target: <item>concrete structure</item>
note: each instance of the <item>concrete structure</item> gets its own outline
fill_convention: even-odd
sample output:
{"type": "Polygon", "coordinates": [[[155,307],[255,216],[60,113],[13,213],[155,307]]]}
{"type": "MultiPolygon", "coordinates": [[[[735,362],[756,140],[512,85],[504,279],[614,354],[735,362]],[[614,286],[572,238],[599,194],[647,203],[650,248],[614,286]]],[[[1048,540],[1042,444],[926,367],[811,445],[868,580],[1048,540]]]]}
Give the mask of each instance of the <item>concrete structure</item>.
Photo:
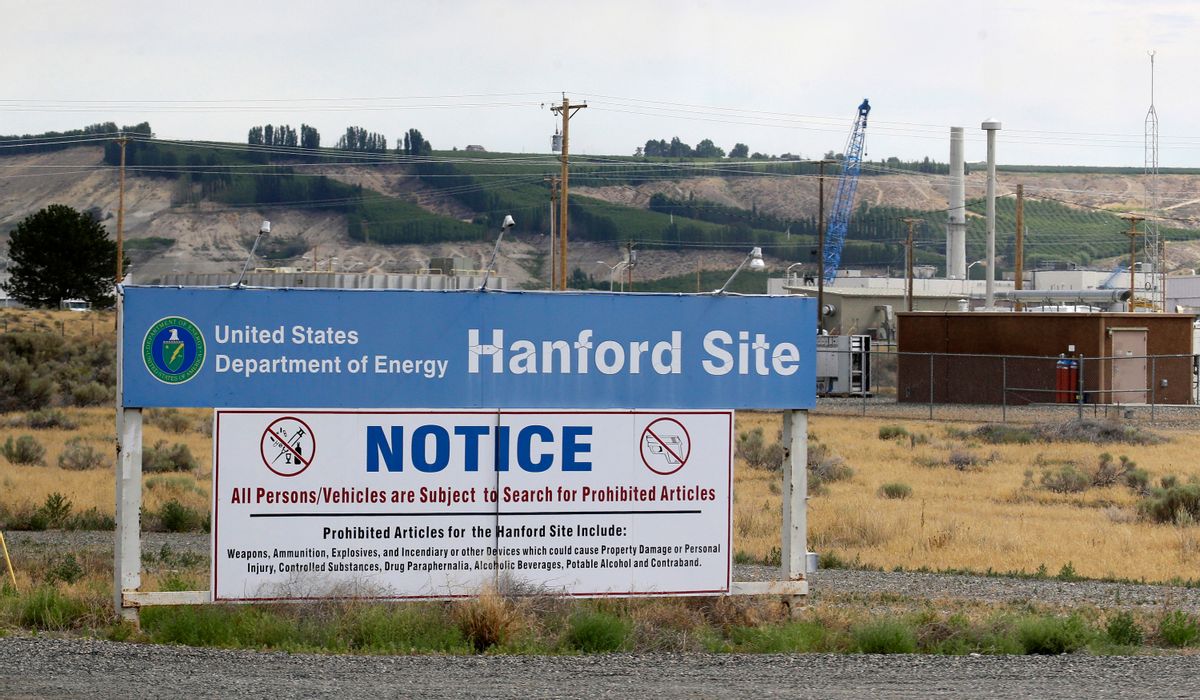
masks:
{"type": "Polygon", "coordinates": [[[965,279],[967,275],[966,249],[965,190],[965,175],[963,141],[963,127],[951,127],[950,164],[950,191],[948,199],[949,206],[947,227],[946,268],[948,279],[965,279]]]}
{"type": "Polygon", "coordinates": [[[1115,313],[906,313],[897,313],[899,334],[897,393],[900,402],[977,403],[1020,405],[1030,403],[1075,402],[1080,376],[1085,403],[1142,404],[1183,404],[1192,403],[1192,316],[1183,314],[1115,313]],[[1058,365],[1061,354],[1080,362],[1066,392],[1057,391],[1062,376],[1058,365]]]}
{"type": "Polygon", "coordinates": [[[1001,124],[998,120],[990,119],[982,123],[981,128],[987,132],[987,174],[986,197],[986,275],[985,308],[990,309],[994,307],[994,282],[996,275],[995,237],[996,207],[995,203],[996,197],[996,160],[995,145],[996,131],[1001,130],[1001,124]]]}
{"type": "Polygon", "coordinates": [[[1167,276],[1166,281],[1166,310],[1171,311],[1200,315],[1200,276],[1193,275],[1185,276],[1167,276]]]}
{"type": "MultiPolygon", "coordinates": [[[[830,334],[863,334],[872,336],[877,341],[890,342],[896,339],[895,313],[906,309],[906,282],[903,278],[839,277],[835,285],[824,287],[825,327],[830,334]]],[[[918,278],[913,280],[913,307],[915,311],[954,311],[981,308],[984,285],[983,280],[949,280],[938,278],[918,278]]],[[[816,297],[816,287],[801,276],[768,279],[768,294],[798,294],[816,297]]],[[[997,288],[1009,291],[1014,286],[1012,282],[998,282],[997,288]]]]}
{"type": "MultiPolygon", "coordinates": [[[[246,275],[242,284],[253,287],[286,288],[391,289],[443,290],[478,289],[483,283],[483,273],[464,275],[422,274],[376,274],[310,271],[306,272],[254,272],[246,275]]],[[[166,274],[158,284],[169,286],[227,286],[237,283],[238,274],[189,274],[166,274]]],[[[489,289],[508,289],[508,281],[506,277],[492,276],[488,282],[489,289]]]]}
{"type": "MultiPolygon", "coordinates": [[[[1107,288],[1128,290],[1130,286],[1130,278],[1128,270],[1121,271],[1083,268],[1068,265],[1051,269],[1045,268],[1034,270],[1031,277],[1027,273],[1027,278],[1033,282],[1029,288],[1043,290],[1065,290],[1096,289],[1107,283],[1107,288]]],[[[1143,271],[1143,266],[1139,262],[1134,271],[1134,286],[1139,295],[1147,294],[1148,284],[1153,284],[1155,275],[1143,271]]]]}

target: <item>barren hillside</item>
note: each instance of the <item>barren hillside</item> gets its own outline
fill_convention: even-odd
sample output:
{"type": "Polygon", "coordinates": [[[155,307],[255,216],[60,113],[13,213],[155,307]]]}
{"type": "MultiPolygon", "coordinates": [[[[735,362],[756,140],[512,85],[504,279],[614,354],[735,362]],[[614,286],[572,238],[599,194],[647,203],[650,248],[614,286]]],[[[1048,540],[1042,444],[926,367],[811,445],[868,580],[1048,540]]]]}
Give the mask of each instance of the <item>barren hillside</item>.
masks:
{"type": "MultiPolygon", "coordinates": [[[[432,256],[462,256],[474,267],[482,267],[492,247],[485,241],[423,245],[379,245],[350,240],[343,215],[297,207],[231,207],[212,202],[184,205],[177,181],[133,175],[127,179],[125,228],[136,280],[150,281],[169,272],[238,272],[262,218],[273,221],[272,238],[297,250],[299,258],[257,264],[317,266],[342,270],[408,272],[425,267],[432,256]],[[141,246],[137,239],[169,239],[141,246]]],[[[51,203],[63,203],[79,209],[96,208],[110,231],[115,231],[118,185],[116,169],[105,165],[100,147],[79,147],[45,154],[0,157],[0,236],[13,228],[20,219],[51,203]]],[[[735,207],[758,209],[784,218],[813,216],[817,203],[816,177],[709,177],[644,184],[640,186],[574,187],[572,193],[643,209],[653,194],[661,192],[676,198],[694,197],[735,207]]],[[[1045,196],[1076,205],[1123,211],[1140,209],[1147,196],[1143,177],[1105,174],[1001,174],[999,192],[1008,194],[1021,182],[1030,196],[1045,196]]],[[[416,203],[429,212],[469,221],[477,212],[416,180],[402,165],[330,166],[306,171],[416,203]]],[[[935,211],[947,207],[945,177],[913,173],[863,177],[857,190],[860,202],[935,211]]],[[[732,251],[644,251],[635,277],[648,279],[737,266],[743,254],[732,251]]],[[[549,267],[549,243],[546,234],[519,231],[503,245],[499,268],[517,286],[547,279],[549,267]]],[[[1193,225],[1200,220],[1200,175],[1163,175],[1159,181],[1164,207],[1174,226],[1193,225]]],[[[613,246],[572,241],[570,264],[603,281],[609,274],[599,262],[615,263],[623,254],[613,246]]],[[[1167,248],[1171,267],[1200,268],[1200,243],[1179,243],[1167,248]]],[[[967,197],[982,197],[985,177],[979,171],[968,176],[967,197]]],[[[826,195],[831,200],[836,180],[829,176],[826,195]]],[[[777,270],[792,261],[774,260],[771,266],[777,270]]]]}
{"type": "MultiPolygon", "coordinates": [[[[818,182],[816,177],[748,177],[730,178],[708,177],[675,181],[653,182],[638,186],[574,187],[571,192],[630,206],[646,207],[651,196],[660,192],[676,198],[694,197],[745,209],[755,207],[787,219],[810,215],[817,207],[818,182]]],[[[1082,206],[1103,208],[1116,212],[1142,210],[1148,198],[1145,177],[1127,175],[1052,173],[1002,173],[998,175],[997,193],[1011,196],[1017,184],[1023,184],[1027,197],[1043,196],[1082,206]]],[[[927,210],[945,209],[948,205],[948,182],[946,177],[913,173],[859,178],[857,200],[876,206],[888,206],[927,210]]],[[[1177,219],[1191,219],[1190,226],[1200,226],[1200,175],[1160,175],[1159,189],[1165,215],[1177,219]]],[[[967,198],[984,197],[986,181],[984,173],[974,172],[967,176],[967,198]]],[[[836,176],[826,176],[826,198],[830,202],[836,183],[836,176]]],[[[1190,225],[1175,220],[1171,225],[1190,225]]]]}

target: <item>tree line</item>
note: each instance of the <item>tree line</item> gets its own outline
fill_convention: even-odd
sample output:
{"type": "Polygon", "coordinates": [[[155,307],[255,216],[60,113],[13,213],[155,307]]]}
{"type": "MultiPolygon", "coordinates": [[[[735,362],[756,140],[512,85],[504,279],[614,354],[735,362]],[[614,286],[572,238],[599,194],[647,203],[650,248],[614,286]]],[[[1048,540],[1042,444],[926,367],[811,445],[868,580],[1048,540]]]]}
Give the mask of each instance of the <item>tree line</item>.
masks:
{"type": "Polygon", "coordinates": [[[320,134],[316,128],[305,124],[301,125],[299,133],[289,125],[267,125],[255,126],[249,130],[247,144],[252,145],[283,146],[316,149],[320,147],[320,134]]]}
{"type": "MultiPolygon", "coordinates": [[[[250,127],[247,140],[248,145],[295,147],[314,150],[320,148],[321,136],[316,128],[303,123],[298,132],[288,124],[274,125],[266,124],[250,127]]],[[[389,151],[389,140],[384,134],[370,131],[360,126],[348,126],[345,131],[338,139],[333,148],[339,150],[369,153],[383,153],[389,151]]],[[[432,145],[417,128],[410,128],[402,136],[396,140],[394,152],[398,154],[421,156],[432,154],[432,145]]]]}
{"type": "Polygon", "coordinates": [[[37,134],[11,135],[0,135],[0,145],[6,146],[0,152],[4,155],[11,155],[62,150],[77,145],[75,141],[84,141],[88,137],[114,135],[122,133],[150,135],[152,133],[148,121],[132,126],[119,127],[113,122],[105,122],[86,126],[80,129],[61,131],[48,131],[37,134]]]}

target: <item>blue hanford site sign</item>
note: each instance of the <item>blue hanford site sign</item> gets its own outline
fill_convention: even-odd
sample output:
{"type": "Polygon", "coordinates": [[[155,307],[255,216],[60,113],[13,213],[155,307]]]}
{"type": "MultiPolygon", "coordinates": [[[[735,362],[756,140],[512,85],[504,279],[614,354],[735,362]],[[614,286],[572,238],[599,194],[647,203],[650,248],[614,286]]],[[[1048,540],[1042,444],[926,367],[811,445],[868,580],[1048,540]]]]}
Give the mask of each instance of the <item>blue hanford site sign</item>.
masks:
{"type": "Polygon", "coordinates": [[[352,408],[635,408],[808,409],[815,404],[815,299],[799,297],[580,293],[140,287],[123,287],[123,405],[127,407],[352,408]]]}

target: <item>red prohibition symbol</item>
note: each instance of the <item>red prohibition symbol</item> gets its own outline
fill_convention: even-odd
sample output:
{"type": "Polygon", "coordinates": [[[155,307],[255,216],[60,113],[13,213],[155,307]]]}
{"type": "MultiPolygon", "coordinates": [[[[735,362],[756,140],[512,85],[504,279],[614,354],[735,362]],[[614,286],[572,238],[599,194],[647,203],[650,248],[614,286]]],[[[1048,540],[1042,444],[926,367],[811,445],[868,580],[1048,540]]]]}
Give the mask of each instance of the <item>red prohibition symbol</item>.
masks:
{"type": "Polygon", "coordinates": [[[283,477],[297,476],[310,466],[315,455],[316,443],[312,430],[305,422],[296,417],[287,416],[274,420],[265,430],[260,441],[260,453],[265,466],[274,473],[283,477]]]}
{"type": "Polygon", "coordinates": [[[642,434],[639,447],[642,460],[647,468],[660,475],[670,475],[680,470],[689,459],[691,447],[689,434],[685,427],[678,420],[663,417],[652,421],[645,429],[642,434]]]}

